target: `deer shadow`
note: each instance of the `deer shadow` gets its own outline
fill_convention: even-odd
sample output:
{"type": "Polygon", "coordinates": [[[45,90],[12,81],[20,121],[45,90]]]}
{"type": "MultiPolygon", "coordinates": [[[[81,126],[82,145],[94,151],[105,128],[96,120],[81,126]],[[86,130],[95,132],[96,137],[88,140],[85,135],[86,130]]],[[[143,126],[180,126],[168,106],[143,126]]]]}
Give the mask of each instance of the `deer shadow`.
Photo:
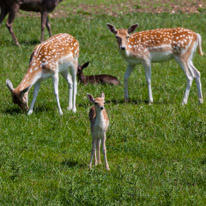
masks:
{"type": "Polygon", "coordinates": [[[87,165],[83,163],[79,163],[78,161],[72,160],[63,160],[65,161],[61,162],[61,165],[68,166],[66,167],[73,168],[73,167],[86,168],[87,166],[87,165]]]}

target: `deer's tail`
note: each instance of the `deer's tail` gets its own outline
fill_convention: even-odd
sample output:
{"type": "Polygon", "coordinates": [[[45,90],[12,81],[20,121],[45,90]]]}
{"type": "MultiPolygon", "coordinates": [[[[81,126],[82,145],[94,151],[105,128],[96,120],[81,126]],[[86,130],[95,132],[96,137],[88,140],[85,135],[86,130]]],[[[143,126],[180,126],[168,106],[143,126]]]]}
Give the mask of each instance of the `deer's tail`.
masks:
{"type": "Polygon", "coordinates": [[[198,52],[201,56],[205,54],[203,52],[202,49],[202,39],[200,34],[197,34],[198,50],[198,52]]]}

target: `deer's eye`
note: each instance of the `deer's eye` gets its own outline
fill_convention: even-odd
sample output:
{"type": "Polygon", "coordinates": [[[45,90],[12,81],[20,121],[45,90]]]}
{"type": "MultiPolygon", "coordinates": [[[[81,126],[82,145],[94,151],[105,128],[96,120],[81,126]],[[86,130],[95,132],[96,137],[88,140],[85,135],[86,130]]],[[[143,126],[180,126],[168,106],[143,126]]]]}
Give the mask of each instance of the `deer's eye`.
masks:
{"type": "Polygon", "coordinates": [[[99,103],[95,102],[95,106],[96,105],[99,103]]]}

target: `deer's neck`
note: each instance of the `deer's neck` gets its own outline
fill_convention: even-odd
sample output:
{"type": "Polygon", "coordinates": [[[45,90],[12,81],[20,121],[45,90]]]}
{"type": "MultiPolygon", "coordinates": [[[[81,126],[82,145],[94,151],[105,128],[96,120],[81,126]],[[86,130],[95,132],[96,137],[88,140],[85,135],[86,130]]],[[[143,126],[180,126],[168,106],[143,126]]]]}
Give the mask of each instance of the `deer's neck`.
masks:
{"type": "Polygon", "coordinates": [[[38,69],[37,68],[39,67],[29,67],[27,72],[20,83],[17,88],[18,88],[19,91],[21,91],[28,87],[29,87],[29,89],[31,88],[40,77],[38,69]]]}
{"type": "Polygon", "coordinates": [[[107,120],[108,121],[106,113],[106,110],[104,109],[102,110],[97,112],[96,115],[95,123],[95,127],[101,128],[102,130],[106,130],[108,125],[108,124],[107,120]]]}

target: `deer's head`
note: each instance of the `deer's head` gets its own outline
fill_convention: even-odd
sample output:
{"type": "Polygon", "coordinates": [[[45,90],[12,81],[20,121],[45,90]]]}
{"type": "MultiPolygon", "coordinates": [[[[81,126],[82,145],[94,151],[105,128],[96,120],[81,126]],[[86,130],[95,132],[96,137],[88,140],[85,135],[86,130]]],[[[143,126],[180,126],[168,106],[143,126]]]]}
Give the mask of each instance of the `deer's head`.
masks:
{"type": "Polygon", "coordinates": [[[7,86],[9,89],[12,95],[12,97],[13,103],[19,105],[19,106],[23,111],[27,111],[29,109],[28,102],[28,93],[29,87],[28,87],[21,91],[18,91],[18,89],[14,89],[13,86],[13,85],[10,80],[7,79],[6,82],[7,86]]]}
{"type": "Polygon", "coordinates": [[[94,98],[91,94],[87,94],[87,96],[90,102],[94,104],[96,111],[100,111],[104,109],[104,105],[105,101],[104,102],[105,96],[103,92],[102,92],[100,97],[94,98]]]}
{"type": "Polygon", "coordinates": [[[111,24],[107,23],[107,26],[111,33],[115,34],[120,51],[121,50],[126,50],[127,46],[130,36],[131,33],[135,31],[138,26],[138,24],[135,24],[131,26],[127,29],[117,29],[111,24]]]}

